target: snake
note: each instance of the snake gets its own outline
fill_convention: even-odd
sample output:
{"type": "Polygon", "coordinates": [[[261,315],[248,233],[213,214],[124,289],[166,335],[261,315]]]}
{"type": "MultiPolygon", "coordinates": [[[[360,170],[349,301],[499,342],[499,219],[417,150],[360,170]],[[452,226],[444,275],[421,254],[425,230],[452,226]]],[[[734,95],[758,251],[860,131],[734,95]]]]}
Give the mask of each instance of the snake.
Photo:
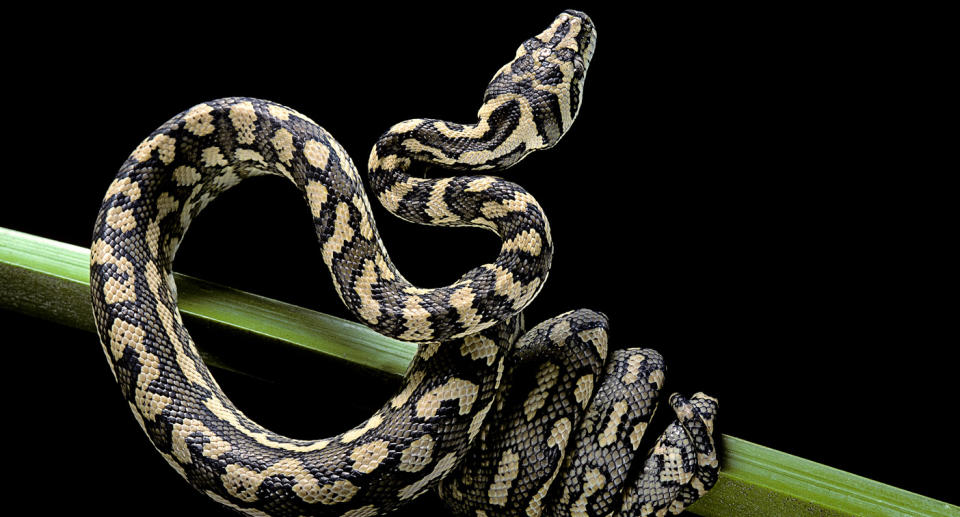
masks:
{"type": "Polygon", "coordinates": [[[218,503],[248,515],[333,515],[347,517],[382,516],[433,489],[452,513],[471,516],[660,515],[679,512],[705,494],[718,480],[719,462],[712,436],[718,400],[705,394],[668,397],[675,417],[642,460],[639,443],[656,408],[666,369],[660,353],[646,347],[608,351],[608,320],[602,313],[584,309],[570,311],[527,329],[522,313],[542,288],[550,270],[554,247],[547,218],[537,200],[519,185],[480,171],[503,171],[532,152],[554,146],[569,130],[581,107],[585,76],[596,46],[596,27],[586,14],[568,9],[545,30],[524,42],[487,85],[476,124],[462,124],[433,119],[412,119],[395,124],[376,141],[368,160],[368,182],[381,204],[395,216],[423,225],[482,227],[499,235],[501,247],[495,261],[471,269],[447,287],[423,288],[411,284],[394,265],[380,237],[361,176],[345,149],[313,120],[291,108],[261,99],[235,97],[203,102],[175,116],[148,136],[128,157],[107,190],[95,223],[91,252],[90,288],[97,333],[111,370],[136,421],[158,452],[186,482],[218,503]],[[248,177],[283,176],[299,190],[310,211],[322,257],[339,297],[357,319],[379,333],[419,345],[401,388],[367,420],[336,436],[308,441],[279,435],[250,420],[228,399],[201,358],[179,312],[171,263],[190,223],[212,200],[248,177]],[[458,172],[449,178],[426,177],[428,167],[458,172]]]}

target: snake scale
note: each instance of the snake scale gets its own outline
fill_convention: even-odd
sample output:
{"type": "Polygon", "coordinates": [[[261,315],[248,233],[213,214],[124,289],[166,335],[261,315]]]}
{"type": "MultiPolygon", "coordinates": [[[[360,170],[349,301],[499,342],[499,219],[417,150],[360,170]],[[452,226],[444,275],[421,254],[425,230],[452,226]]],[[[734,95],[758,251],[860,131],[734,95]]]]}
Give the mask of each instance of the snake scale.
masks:
{"type": "Polygon", "coordinates": [[[250,515],[332,515],[351,517],[383,515],[430,489],[437,489],[450,510],[461,515],[640,515],[678,513],[717,482],[718,462],[712,436],[717,400],[699,393],[688,399],[674,393],[668,400],[677,417],[655,443],[644,463],[636,459],[641,437],[654,411],[665,370],[661,356],[652,349],[618,350],[608,355],[606,316],[582,309],[554,317],[525,332],[521,311],[537,295],[547,277],[554,249],[548,222],[535,198],[516,184],[472,171],[507,169],[532,151],[554,146],[570,127],[581,105],[584,79],[597,38],[593,23],[583,12],[565,11],[541,34],[525,41],[488,84],[477,124],[464,125],[425,118],[395,124],[376,143],[368,160],[369,182],[383,206],[398,217],[421,224],[483,227],[495,232],[503,241],[497,260],[470,270],[450,286],[428,289],[412,286],[394,266],[378,234],[360,174],[343,148],[321,126],[290,108],[253,98],[224,98],[195,106],[165,123],[135,149],[109,187],[96,222],[91,251],[91,293],[100,342],[127,403],[155,448],[188,483],[221,504],[250,515]],[[356,317],[380,333],[421,344],[400,391],[365,422],[337,436],[316,440],[293,439],[275,434],[245,417],[220,390],[181,321],[171,263],[190,221],[214,198],[250,176],[284,176],[300,190],[311,212],[322,255],[339,296],[356,317]],[[412,174],[428,166],[465,171],[462,176],[433,179],[412,174]]]}

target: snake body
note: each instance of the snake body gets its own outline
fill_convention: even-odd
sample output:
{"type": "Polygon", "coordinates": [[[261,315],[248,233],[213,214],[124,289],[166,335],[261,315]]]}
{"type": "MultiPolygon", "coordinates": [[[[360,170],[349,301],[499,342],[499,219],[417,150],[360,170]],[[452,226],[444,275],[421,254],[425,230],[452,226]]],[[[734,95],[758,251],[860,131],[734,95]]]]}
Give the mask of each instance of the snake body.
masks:
{"type": "Polygon", "coordinates": [[[450,286],[424,290],[409,283],[392,263],[377,230],[360,175],[344,149],[320,126],[291,108],[252,98],[226,98],[200,104],[167,121],[133,151],[108,189],[96,222],[91,250],[91,292],[98,333],[110,366],[136,419],[160,454],[188,483],[221,504],[251,515],[334,515],[350,517],[381,515],[437,486],[450,509],[462,515],[639,515],[679,511],[716,482],[717,462],[711,434],[717,401],[705,395],[670,398],[678,418],[659,439],[644,465],[631,466],[663,379],[663,361],[653,349],[615,351],[607,367],[607,318],[585,309],[555,317],[524,333],[521,311],[537,295],[547,276],[554,251],[548,223],[539,203],[522,187],[494,176],[470,175],[469,171],[507,169],[531,152],[555,145],[570,127],[580,108],[583,82],[597,37],[591,21],[585,14],[567,10],[542,33],[524,42],[489,84],[475,125],[420,118],[393,125],[375,144],[368,161],[370,185],[383,205],[399,217],[422,224],[484,227],[497,233],[503,241],[496,261],[470,270],[450,286]],[[250,176],[284,176],[300,190],[311,212],[323,257],[339,296],[357,318],[381,333],[421,344],[400,391],[364,423],[333,438],[301,441],[278,435],[249,420],[226,397],[203,362],[180,317],[172,271],[173,257],[190,222],[212,199],[250,176]],[[411,174],[427,165],[466,171],[467,175],[436,179],[411,174]]]}

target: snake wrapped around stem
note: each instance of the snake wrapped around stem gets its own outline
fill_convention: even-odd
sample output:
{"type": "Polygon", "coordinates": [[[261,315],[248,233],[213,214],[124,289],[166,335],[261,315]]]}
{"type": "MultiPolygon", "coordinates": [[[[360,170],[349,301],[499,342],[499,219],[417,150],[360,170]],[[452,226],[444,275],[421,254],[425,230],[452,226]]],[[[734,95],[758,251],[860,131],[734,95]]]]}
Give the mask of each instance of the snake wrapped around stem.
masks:
{"type": "Polygon", "coordinates": [[[91,293],[99,338],[126,402],[156,449],[187,482],[219,503],[251,515],[333,515],[352,517],[383,515],[436,486],[451,509],[462,515],[641,515],[681,510],[716,482],[717,462],[711,436],[717,401],[703,394],[669,399],[678,418],[659,439],[643,466],[633,459],[663,380],[663,359],[649,348],[616,351],[607,366],[607,319],[600,313],[579,309],[551,319],[524,333],[521,311],[533,300],[547,278],[554,249],[547,220],[535,197],[516,184],[475,171],[502,171],[532,152],[555,145],[569,129],[581,106],[584,78],[597,41],[593,23],[583,12],[565,11],[545,31],[521,44],[513,60],[498,71],[488,86],[475,125],[420,118],[396,124],[377,140],[368,160],[370,185],[382,204],[395,215],[420,224],[484,227],[503,239],[496,261],[471,269],[449,286],[427,289],[411,285],[394,266],[378,233],[360,175],[346,151],[321,126],[291,108],[253,98],[224,98],[196,105],[163,124],[134,150],[110,185],[97,219],[91,249],[91,293]],[[246,178],[263,175],[285,176],[301,191],[312,216],[322,255],[339,297],[357,318],[380,333],[421,344],[400,391],[366,421],[338,436],[310,441],[280,436],[250,420],[228,400],[205,365],[181,319],[172,272],[172,260],[191,221],[211,201],[246,178]],[[434,179],[411,174],[427,165],[466,171],[466,175],[434,179]]]}

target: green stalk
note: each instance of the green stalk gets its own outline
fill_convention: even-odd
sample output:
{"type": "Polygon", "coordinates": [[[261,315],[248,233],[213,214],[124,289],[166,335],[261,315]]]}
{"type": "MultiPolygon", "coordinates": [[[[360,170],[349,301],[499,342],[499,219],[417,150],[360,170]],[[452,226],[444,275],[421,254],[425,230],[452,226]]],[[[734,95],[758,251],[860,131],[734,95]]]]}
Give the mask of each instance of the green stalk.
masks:
{"type": "MultiPolygon", "coordinates": [[[[690,512],[705,516],[791,516],[810,515],[833,516],[960,516],[960,507],[916,494],[723,434],[720,480],[706,496],[690,508],[690,512]]],[[[349,364],[397,378],[405,372],[416,351],[416,346],[382,336],[361,325],[285,303],[178,274],[179,305],[184,315],[220,331],[254,337],[259,355],[277,352],[284,346],[292,346],[334,358],[349,364]]],[[[10,230],[0,227],[0,309],[13,311],[93,332],[94,328],[89,295],[89,253],[87,249],[10,230]]],[[[204,357],[213,366],[232,369],[228,358],[204,357]]]]}

